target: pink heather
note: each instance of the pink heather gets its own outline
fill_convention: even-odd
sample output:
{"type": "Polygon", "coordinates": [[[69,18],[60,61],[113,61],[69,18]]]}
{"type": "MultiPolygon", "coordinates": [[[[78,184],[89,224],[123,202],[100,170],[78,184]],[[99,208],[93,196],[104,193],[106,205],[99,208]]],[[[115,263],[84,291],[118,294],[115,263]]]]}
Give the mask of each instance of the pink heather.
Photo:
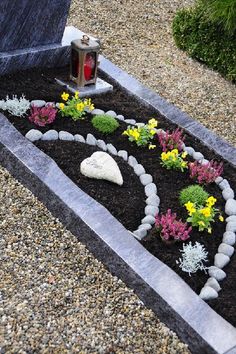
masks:
{"type": "Polygon", "coordinates": [[[168,209],[167,213],[165,215],[161,215],[161,216],[157,215],[155,218],[155,225],[157,229],[160,233],[160,235],[163,239],[168,240],[174,239],[183,241],[187,240],[192,229],[191,227],[187,228],[187,223],[183,223],[181,220],[176,220],[176,213],[171,214],[171,209],[168,209]]]}
{"type": "Polygon", "coordinates": [[[54,107],[50,105],[46,107],[39,107],[33,106],[31,109],[31,114],[28,118],[30,121],[36,125],[40,126],[44,126],[51,123],[55,120],[57,111],[57,109],[53,108],[54,107]]]}
{"type": "Polygon", "coordinates": [[[160,132],[158,135],[158,139],[163,151],[165,152],[173,149],[176,148],[180,151],[182,150],[182,145],[185,139],[185,136],[183,136],[183,130],[182,130],[178,128],[172,132],[169,132],[168,130],[165,132],[160,132]]]}
{"type": "Polygon", "coordinates": [[[192,162],[194,163],[189,163],[190,178],[195,179],[197,180],[199,184],[208,184],[214,182],[216,178],[222,174],[223,172],[223,163],[219,163],[219,164],[215,161],[211,161],[204,165],[201,165],[198,161],[192,162]]]}

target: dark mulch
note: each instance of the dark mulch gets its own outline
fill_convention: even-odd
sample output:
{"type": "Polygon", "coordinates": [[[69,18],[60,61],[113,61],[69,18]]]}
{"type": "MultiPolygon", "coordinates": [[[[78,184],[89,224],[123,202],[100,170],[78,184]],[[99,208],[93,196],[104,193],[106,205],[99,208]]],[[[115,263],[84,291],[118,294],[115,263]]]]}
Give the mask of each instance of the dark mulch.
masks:
{"type": "MultiPolygon", "coordinates": [[[[144,190],[139,180],[127,163],[118,157],[115,158],[121,170],[125,184],[121,187],[108,182],[89,179],[80,174],[79,167],[82,160],[92,154],[97,148],[78,143],[61,141],[51,142],[38,141],[36,145],[55,160],[64,172],[82,189],[102,204],[129,230],[135,230],[144,216],[145,200],[144,190]]],[[[178,195],[181,189],[193,183],[186,172],[184,173],[164,170],[160,165],[159,157],[161,152],[160,148],[150,151],[145,148],[138,148],[129,142],[126,137],[121,135],[126,126],[121,123],[119,129],[114,133],[106,137],[94,130],[90,122],[91,118],[89,114],[84,121],[73,122],[71,119],[58,117],[54,123],[40,130],[44,132],[50,129],[63,130],[73,133],[78,133],[84,136],[88,133],[92,133],[97,137],[113,144],[118,149],[124,149],[137,158],[140,163],[144,165],[146,172],[151,174],[158,188],[158,194],[161,200],[160,212],[166,212],[169,207],[178,214],[179,218],[186,219],[185,210],[178,204],[178,195]]],[[[3,77],[1,78],[0,93],[0,99],[13,94],[20,95],[24,93],[28,99],[43,99],[47,101],[59,101],[62,88],[54,82],[54,77],[60,75],[65,76],[65,68],[54,70],[33,70],[3,77]]],[[[113,93],[102,95],[93,99],[95,106],[105,110],[112,109],[128,118],[134,118],[138,121],[146,121],[151,117],[157,118],[159,122],[159,127],[172,130],[175,126],[159,115],[154,109],[143,105],[137,100],[115,86],[113,93]]],[[[186,273],[182,272],[176,264],[176,260],[180,257],[181,242],[169,247],[164,244],[153,229],[141,243],[153,254],[173,269],[198,293],[207,279],[207,275],[200,271],[190,277],[186,273]]],[[[222,290],[218,299],[210,301],[209,305],[232,324],[236,326],[236,300],[235,296],[236,290],[236,257],[233,256],[229,265],[224,268],[228,276],[221,284],[222,290]]],[[[226,224],[216,221],[211,235],[193,230],[191,234],[191,242],[197,241],[204,244],[209,254],[209,265],[213,264],[214,256],[221,241],[226,224]]],[[[185,143],[192,146],[198,151],[202,152],[206,159],[222,160],[192,136],[187,135],[185,143]]],[[[36,127],[26,119],[14,117],[5,113],[14,126],[23,134],[36,127]]],[[[236,191],[236,178],[235,169],[228,163],[224,161],[224,177],[229,179],[232,188],[236,191]]],[[[224,201],[217,186],[213,184],[205,188],[209,193],[217,198],[217,207],[224,211],[224,201]]]]}

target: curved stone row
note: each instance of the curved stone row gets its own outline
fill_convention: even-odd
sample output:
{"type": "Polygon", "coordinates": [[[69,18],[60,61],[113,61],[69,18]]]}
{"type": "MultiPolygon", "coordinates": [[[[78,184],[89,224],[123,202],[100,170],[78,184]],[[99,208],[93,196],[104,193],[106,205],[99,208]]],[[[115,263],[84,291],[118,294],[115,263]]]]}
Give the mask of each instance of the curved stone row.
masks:
{"type": "Polygon", "coordinates": [[[159,209],[160,199],[157,193],[157,188],[153,181],[153,177],[149,174],[147,174],[142,164],[139,164],[137,160],[134,156],[128,154],[127,150],[119,150],[118,152],[114,145],[110,144],[111,143],[106,144],[103,140],[97,139],[91,134],[87,134],[86,138],[79,134],[72,135],[71,133],[64,131],[60,131],[59,133],[55,130],[50,130],[43,134],[38,130],[32,129],[24,136],[29,140],[33,142],[39,140],[53,140],[76,141],[81,143],[85,143],[92,146],[96,146],[104,151],[106,151],[112,155],[121,157],[125,161],[133,168],[134,172],[139,178],[141,183],[144,187],[146,198],[146,206],[144,211],[146,216],[142,219],[138,229],[133,231],[132,234],[139,240],[146,236],[148,230],[152,228],[152,226],[155,222],[155,215],[159,213],[159,209]]]}
{"type": "MultiPolygon", "coordinates": [[[[234,253],[234,246],[236,242],[236,201],[234,198],[234,192],[230,186],[229,182],[221,177],[217,177],[215,182],[222,191],[222,195],[225,201],[225,212],[228,216],[226,219],[226,229],[223,235],[222,243],[219,245],[217,254],[215,255],[214,262],[214,266],[209,267],[208,272],[209,276],[210,276],[204,286],[201,290],[199,295],[203,300],[207,300],[219,297],[218,296],[218,292],[222,289],[221,288],[218,282],[223,280],[227,276],[223,269],[230,261],[230,259],[234,253]]],[[[192,147],[188,147],[184,145],[183,150],[188,152],[189,155],[193,157],[193,159],[198,160],[200,163],[205,164],[209,162],[204,157],[200,152],[196,152],[192,147]]]]}
{"type": "MultiPolygon", "coordinates": [[[[143,166],[137,162],[136,158],[132,156],[128,156],[128,152],[124,150],[117,151],[115,147],[111,144],[107,144],[102,140],[98,140],[91,134],[87,134],[86,141],[80,134],[73,135],[67,132],[63,132],[49,131],[44,134],[37,130],[31,130],[25,135],[29,140],[33,141],[41,139],[44,140],[54,140],[58,139],[67,140],[73,140],[81,142],[85,142],[91,145],[96,145],[103,150],[119,156],[129,163],[134,169],[134,171],[139,177],[141,182],[145,187],[145,193],[147,197],[145,211],[145,216],[142,220],[137,230],[133,231],[131,234],[140,240],[146,236],[147,232],[155,222],[155,215],[159,213],[160,198],[157,194],[157,190],[156,186],[152,181],[152,176],[146,174],[143,166]]],[[[223,235],[222,243],[218,246],[218,252],[215,256],[214,261],[214,266],[209,267],[208,274],[210,276],[200,293],[200,297],[205,300],[212,299],[218,297],[218,293],[221,289],[219,282],[225,278],[226,274],[222,269],[229,263],[230,259],[234,253],[234,246],[236,242],[236,201],[234,192],[230,186],[228,180],[218,177],[215,182],[221,190],[223,198],[226,202],[225,207],[225,212],[228,216],[226,220],[226,229],[223,235]]],[[[145,123],[138,123],[133,119],[125,119],[123,115],[117,115],[115,111],[110,110],[106,112],[100,109],[95,109],[89,113],[94,115],[103,114],[109,115],[130,125],[143,126],[145,123]]],[[[187,146],[183,143],[183,150],[187,152],[194,159],[198,161],[202,164],[207,164],[209,161],[205,159],[202,153],[195,151],[193,147],[187,146]]],[[[31,104],[42,106],[53,103],[42,101],[32,101],[31,104]]],[[[156,132],[163,131],[162,129],[156,129],[156,132]]]]}

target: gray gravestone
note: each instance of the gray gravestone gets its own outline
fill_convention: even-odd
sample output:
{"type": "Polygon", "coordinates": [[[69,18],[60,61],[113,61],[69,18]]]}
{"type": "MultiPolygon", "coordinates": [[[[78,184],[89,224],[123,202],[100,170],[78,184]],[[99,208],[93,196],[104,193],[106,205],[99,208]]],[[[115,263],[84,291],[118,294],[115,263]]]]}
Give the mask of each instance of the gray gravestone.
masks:
{"type": "Polygon", "coordinates": [[[73,27],[65,27],[71,0],[0,0],[0,74],[3,74],[29,68],[42,66],[46,67],[59,66],[69,63],[70,45],[71,41],[78,38],[78,30],[73,27]]]}

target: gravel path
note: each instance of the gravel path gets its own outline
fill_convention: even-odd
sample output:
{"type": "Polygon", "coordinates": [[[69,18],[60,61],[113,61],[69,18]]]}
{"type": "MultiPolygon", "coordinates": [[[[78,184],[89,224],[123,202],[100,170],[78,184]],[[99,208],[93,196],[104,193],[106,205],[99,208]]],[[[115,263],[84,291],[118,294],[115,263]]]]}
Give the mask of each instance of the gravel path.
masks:
{"type": "Polygon", "coordinates": [[[162,324],[152,312],[144,307],[136,295],[119,280],[111,275],[86,249],[71,233],[66,230],[31,193],[14,179],[10,175],[5,169],[0,168],[0,323],[0,353],[113,353],[156,353],[185,354],[189,353],[187,347],[179,341],[175,334],[162,324]]]}
{"type": "Polygon", "coordinates": [[[208,69],[203,65],[193,60],[175,46],[172,36],[171,29],[172,20],[178,8],[191,6],[196,1],[192,0],[144,0],[140,1],[134,0],[72,0],[69,23],[88,33],[98,36],[101,40],[103,45],[102,52],[109,59],[158,93],[210,129],[236,146],[236,86],[227,81],[218,74],[208,69]]]}

